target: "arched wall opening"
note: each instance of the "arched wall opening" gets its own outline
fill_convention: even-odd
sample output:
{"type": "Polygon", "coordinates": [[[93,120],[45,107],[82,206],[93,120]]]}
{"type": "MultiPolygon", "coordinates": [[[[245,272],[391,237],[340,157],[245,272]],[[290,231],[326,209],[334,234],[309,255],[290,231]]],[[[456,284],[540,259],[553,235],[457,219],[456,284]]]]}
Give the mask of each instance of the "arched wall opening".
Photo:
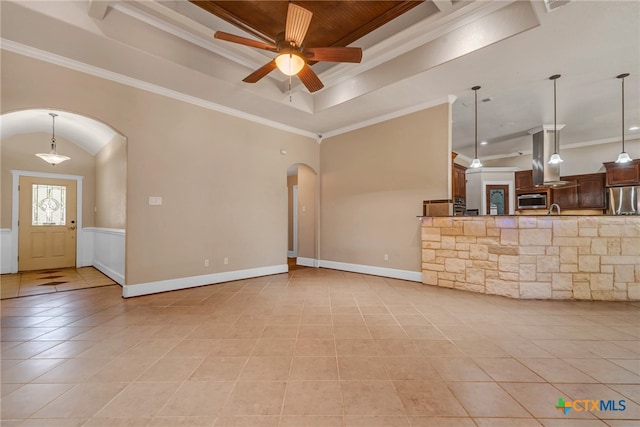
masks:
{"type": "Polygon", "coordinates": [[[0,221],[2,253],[0,268],[2,273],[14,273],[18,271],[18,237],[20,232],[18,222],[18,181],[21,176],[74,179],[79,183],[77,216],[78,221],[76,255],[76,267],[94,266],[120,284],[125,285],[125,263],[127,172],[127,138],[112,127],[96,119],[76,113],[53,108],[40,108],[14,111],[1,114],[1,174],[0,221]],[[57,114],[55,121],[55,136],[58,153],[69,156],[70,160],[53,166],[36,157],[34,153],[49,152],[53,132],[52,119],[49,113],[57,114]]]}

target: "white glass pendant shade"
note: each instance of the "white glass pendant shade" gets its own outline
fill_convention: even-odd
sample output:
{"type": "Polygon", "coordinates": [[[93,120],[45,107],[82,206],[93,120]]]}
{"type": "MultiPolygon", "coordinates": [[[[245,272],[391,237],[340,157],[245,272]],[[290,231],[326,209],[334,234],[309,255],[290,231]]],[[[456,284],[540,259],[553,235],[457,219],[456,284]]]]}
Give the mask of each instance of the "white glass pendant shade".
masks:
{"type": "Polygon", "coordinates": [[[470,168],[479,168],[483,166],[479,159],[478,158],[474,158],[471,163],[470,166],[470,168]]]}
{"type": "Polygon", "coordinates": [[[57,154],[53,149],[50,153],[39,153],[35,155],[40,158],[46,162],[52,165],[56,165],[68,160],[70,160],[70,157],[57,154]]]}
{"type": "Polygon", "coordinates": [[[616,163],[627,163],[632,161],[632,159],[629,155],[629,154],[623,151],[618,156],[615,162],[616,163]]]}
{"type": "Polygon", "coordinates": [[[550,164],[558,164],[563,162],[563,160],[558,153],[553,153],[555,154],[552,154],[548,162],[550,164]]]}
{"type": "Polygon", "coordinates": [[[287,53],[279,55],[275,60],[277,68],[283,73],[288,76],[292,76],[297,74],[303,68],[305,63],[304,59],[297,55],[292,53],[287,53]]]}

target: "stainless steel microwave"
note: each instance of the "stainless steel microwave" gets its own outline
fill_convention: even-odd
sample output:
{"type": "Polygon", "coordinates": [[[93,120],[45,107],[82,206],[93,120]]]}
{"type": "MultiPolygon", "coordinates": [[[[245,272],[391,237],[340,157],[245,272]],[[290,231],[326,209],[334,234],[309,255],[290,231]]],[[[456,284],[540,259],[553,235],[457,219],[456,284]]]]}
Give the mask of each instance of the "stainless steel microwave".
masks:
{"type": "Polygon", "coordinates": [[[517,205],[518,209],[536,209],[547,208],[547,193],[534,193],[532,194],[521,194],[517,196],[517,205]]]}

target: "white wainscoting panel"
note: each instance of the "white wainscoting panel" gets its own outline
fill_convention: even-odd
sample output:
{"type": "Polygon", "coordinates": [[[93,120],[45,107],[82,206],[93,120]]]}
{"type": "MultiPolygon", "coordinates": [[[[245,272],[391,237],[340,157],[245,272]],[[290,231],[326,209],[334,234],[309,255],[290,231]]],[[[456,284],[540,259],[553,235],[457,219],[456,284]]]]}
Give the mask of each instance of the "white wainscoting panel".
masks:
{"type": "Polygon", "coordinates": [[[83,239],[82,252],[77,259],[78,267],[85,267],[93,265],[94,255],[94,227],[87,227],[83,228],[82,239],[83,239]]]}
{"type": "Polygon", "coordinates": [[[0,274],[7,274],[12,272],[12,231],[11,229],[0,229],[0,274]]]}
{"type": "Polygon", "coordinates": [[[121,285],[125,286],[125,246],[126,230],[122,229],[98,228],[92,228],[93,240],[93,260],[92,265],[106,275],[121,285]]]}

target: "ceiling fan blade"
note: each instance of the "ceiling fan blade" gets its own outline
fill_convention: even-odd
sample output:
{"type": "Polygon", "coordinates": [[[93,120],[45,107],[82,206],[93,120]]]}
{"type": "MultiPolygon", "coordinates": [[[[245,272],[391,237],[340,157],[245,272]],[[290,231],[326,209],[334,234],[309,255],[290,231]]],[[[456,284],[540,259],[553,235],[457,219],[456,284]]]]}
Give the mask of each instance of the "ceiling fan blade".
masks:
{"type": "Polygon", "coordinates": [[[362,49],[355,47],[320,47],[316,48],[305,48],[303,53],[308,60],[313,61],[340,62],[360,63],[362,58],[362,49]]]}
{"type": "Polygon", "coordinates": [[[255,83],[264,77],[276,68],[276,64],[274,59],[249,75],[243,79],[244,82],[249,83],[255,83]]]}
{"type": "Polygon", "coordinates": [[[300,47],[306,35],[313,13],[310,11],[292,3],[289,3],[286,21],[285,34],[285,40],[294,42],[297,47],[300,47]]]}
{"type": "Polygon", "coordinates": [[[259,41],[254,40],[224,32],[216,31],[214,34],[214,38],[235,43],[251,47],[257,48],[274,52],[278,52],[276,46],[266,43],[259,41]]]}
{"type": "Polygon", "coordinates": [[[323,88],[324,86],[314,71],[310,67],[306,62],[302,69],[297,75],[303,83],[311,93],[315,92],[323,88]]]}

